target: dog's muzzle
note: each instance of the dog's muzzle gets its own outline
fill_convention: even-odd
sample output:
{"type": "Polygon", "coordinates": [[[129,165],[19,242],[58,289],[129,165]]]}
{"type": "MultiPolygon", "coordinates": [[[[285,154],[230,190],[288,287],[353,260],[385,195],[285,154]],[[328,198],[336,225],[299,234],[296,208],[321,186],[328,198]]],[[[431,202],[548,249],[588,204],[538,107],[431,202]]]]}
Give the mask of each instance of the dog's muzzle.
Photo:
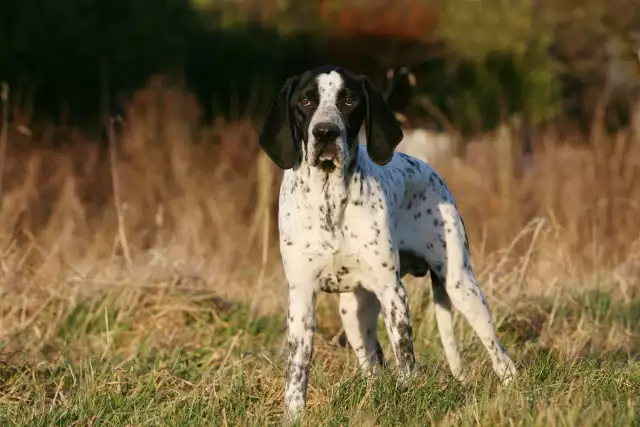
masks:
{"type": "Polygon", "coordinates": [[[338,140],[341,135],[341,130],[336,124],[330,123],[318,123],[313,128],[312,133],[314,137],[315,151],[314,164],[324,170],[331,171],[335,169],[337,163],[340,159],[340,155],[338,145],[338,140]]]}

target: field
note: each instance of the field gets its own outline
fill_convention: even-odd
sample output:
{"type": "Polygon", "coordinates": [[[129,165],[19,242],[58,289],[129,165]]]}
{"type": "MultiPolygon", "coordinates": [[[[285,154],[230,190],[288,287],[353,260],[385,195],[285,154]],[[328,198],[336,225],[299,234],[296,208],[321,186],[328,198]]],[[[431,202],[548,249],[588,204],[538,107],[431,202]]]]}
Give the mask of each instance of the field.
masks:
{"type": "MultiPolygon", "coordinates": [[[[40,138],[64,143],[62,148],[29,148],[25,137],[11,131],[2,167],[0,226],[0,341],[0,424],[5,425],[278,425],[282,413],[286,290],[276,244],[275,203],[279,173],[258,155],[256,125],[248,120],[200,124],[198,107],[190,95],[156,82],[136,95],[123,134],[114,139],[111,153],[75,130],[63,129],[40,138]]],[[[457,383],[449,373],[438,336],[428,283],[407,279],[421,376],[410,389],[398,389],[390,372],[371,385],[355,374],[354,354],[341,343],[336,296],[319,296],[319,323],[305,425],[435,425],[638,426],[640,418],[640,129],[612,136],[595,134],[591,140],[540,134],[531,164],[524,168],[499,142],[512,140],[508,134],[488,135],[471,144],[465,157],[435,165],[454,192],[469,232],[473,265],[491,307],[504,344],[521,372],[516,382],[506,388],[499,385],[480,342],[460,315],[456,316],[456,333],[470,377],[466,384],[457,383]]]]}

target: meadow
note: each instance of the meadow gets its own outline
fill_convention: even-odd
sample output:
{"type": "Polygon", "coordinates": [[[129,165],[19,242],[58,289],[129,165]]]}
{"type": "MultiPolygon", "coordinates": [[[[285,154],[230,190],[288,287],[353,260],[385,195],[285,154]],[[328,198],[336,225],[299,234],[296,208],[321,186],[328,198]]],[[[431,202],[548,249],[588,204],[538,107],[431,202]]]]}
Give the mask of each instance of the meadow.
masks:
{"type": "MultiPolygon", "coordinates": [[[[25,426],[278,425],[281,421],[284,381],[286,288],[277,244],[276,201],[280,174],[258,150],[257,123],[244,119],[201,123],[199,105],[189,93],[156,80],[132,99],[122,133],[112,134],[110,148],[74,129],[42,131],[37,148],[12,128],[4,141],[0,171],[0,424],[25,426]]],[[[596,132],[590,137],[558,135],[551,129],[537,135],[534,154],[525,168],[520,162],[516,131],[506,127],[468,143],[465,155],[435,165],[453,191],[469,232],[473,267],[492,310],[502,341],[521,373],[510,387],[501,387],[479,341],[461,315],[456,314],[456,333],[469,374],[467,384],[460,384],[449,374],[436,327],[429,284],[422,280],[407,279],[420,377],[410,389],[397,389],[391,371],[369,386],[357,373],[353,353],[342,341],[336,295],[320,295],[318,328],[305,425],[388,425],[639,426],[640,418],[640,127],[611,135],[596,132]]],[[[379,324],[386,355],[390,357],[384,328],[379,324]]]]}

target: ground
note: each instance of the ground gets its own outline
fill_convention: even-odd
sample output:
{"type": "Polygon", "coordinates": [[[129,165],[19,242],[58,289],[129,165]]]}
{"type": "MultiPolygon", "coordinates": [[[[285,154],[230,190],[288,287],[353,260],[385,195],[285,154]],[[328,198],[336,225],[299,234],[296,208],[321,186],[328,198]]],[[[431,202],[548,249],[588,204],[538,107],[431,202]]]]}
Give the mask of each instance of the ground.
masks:
{"type": "MultiPolygon", "coordinates": [[[[47,298],[48,303],[11,338],[11,342],[30,340],[31,355],[7,351],[0,369],[0,422],[4,425],[269,425],[281,423],[284,379],[284,315],[252,316],[247,303],[228,303],[205,292],[188,292],[176,287],[130,289],[106,290],[47,298]]],[[[472,371],[467,384],[459,384],[450,374],[440,345],[429,295],[413,291],[411,301],[415,322],[414,335],[421,376],[407,389],[397,388],[391,370],[369,385],[355,371],[354,355],[338,343],[339,325],[335,302],[330,296],[320,301],[319,328],[309,392],[309,408],[302,425],[551,425],[601,425],[632,426],[640,424],[640,358],[640,302],[615,303],[609,294],[593,291],[561,301],[541,300],[510,314],[495,310],[501,338],[519,368],[519,379],[505,389],[496,379],[482,346],[459,315],[457,321],[464,360],[472,371]],[[618,352],[607,350],[616,334],[628,335],[618,352]],[[569,343],[547,344],[562,338],[577,341],[578,350],[566,355],[569,343]],[[583,339],[577,339],[580,330],[590,331],[583,339]]],[[[389,356],[384,327],[379,329],[389,356]]]]}

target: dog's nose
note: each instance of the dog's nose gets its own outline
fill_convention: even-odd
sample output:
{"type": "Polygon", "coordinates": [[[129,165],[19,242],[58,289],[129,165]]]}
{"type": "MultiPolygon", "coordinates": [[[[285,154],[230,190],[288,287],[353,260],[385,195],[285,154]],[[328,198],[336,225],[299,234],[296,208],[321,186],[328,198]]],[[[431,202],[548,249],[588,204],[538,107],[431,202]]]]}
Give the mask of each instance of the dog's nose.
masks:
{"type": "Polygon", "coordinates": [[[340,130],[338,126],[332,123],[319,123],[315,125],[312,132],[316,140],[324,142],[333,142],[338,138],[340,134],[340,130]]]}

